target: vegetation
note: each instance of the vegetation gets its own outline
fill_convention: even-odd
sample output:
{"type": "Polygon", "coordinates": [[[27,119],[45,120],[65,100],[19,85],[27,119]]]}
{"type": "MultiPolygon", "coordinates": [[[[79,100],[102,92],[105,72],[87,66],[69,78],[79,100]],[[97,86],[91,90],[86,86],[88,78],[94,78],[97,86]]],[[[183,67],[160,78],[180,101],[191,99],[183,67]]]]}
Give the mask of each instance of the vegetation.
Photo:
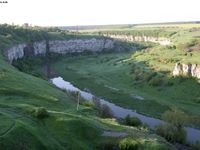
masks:
{"type": "Polygon", "coordinates": [[[44,107],[38,107],[40,108],[36,108],[33,113],[35,117],[37,117],[39,119],[43,119],[48,117],[49,115],[47,111],[44,107]]]}
{"type": "Polygon", "coordinates": [[[188,120],[188,119],[187,115],[183,112],[179,110],[175,109],[174,110],[165,112],[163,115],[163,119],[169,123],[169,124],[158,125],[156,133],[166,138],[168,141],[173,142],[186,143],[186,139],[187,135],[185,130],[184,127],[184,126],[188,120]]]}
{"type": "Polygon", "coordinates": [[[111,30],[99,31],[98,33],[99,35],[103,34],[114,35],[126,35],[141,36],[146,35],[144,36],[160,37],[169,37],[175,34],[176,32],[171,31],[157,30],[132,30],[128,29],[130,30],[122,29],[124,30],[111,30]]]}
{"type": "Polygon", "coordinates": [[[139,150],[139,145],[138,141],[136,141],[132,139],[124,139],[121,141],[120,142],[119,144],[120,150],[139,150]]]}
{"type": "MultiPolygon", "coordinates": [[[[15,67],[7,63],[3,55],[9,47],[19,43],[37,41],[48,39],[60,39],[98,37],[98,35],[93,33],[85,35],[84,33],[76,34],[72,32],[64,31],[57,28],[24,28],[16,26],[0,25],[0,119],[4,121],[0,121],[0,147],[3,149],[64,149],[103,149],[106,144],[111,147],[116,146],[126,150],[130,147],[137,147],[141,149],[156,150],[174,149],[173,147],[160,137],[134,127],[124,126],[108,118],[114,116],[106,105],[102,105],[95,98],[93,102],[82,102],[78,112],[76,109],[76,98],[73,94],[58,89],[48,82],[43,67],[45,57],[31,58],[25,58],[19,61],[13,63],[15,67]],[[102,137],[103,131],[116,131],[129,133],[127,138],[116,138],[102,137]]],[[[177,141],[184,143],[186,134],[182,127],[185,125],[193,125],[200,127],[199,121],[192,121],[186,122],[184,116],[188,115],[195,120],[198,120],[200,115],[199,108],[200,86],[196,79],[185,77],[172,77],[171,72],[176,62],[193,63],[200,64],[200,55],[197,49],[199,40],[194,40],[195,36],[199,35],[199,29],[190,27],[179,28],[169,27],[163,29],[159,28],[137,29],[113,31],[109,33],[140,35],[144,33],[150,36],[162,36],[171,38],[173,44],[169,46],[149,45],[142,43],[135,43],[141,50],[117,53],[77,55],[60,56],[53,54],[49,56],[51,60],[52,69],[65,79],[69,80],[75,85],[82,89],[86,88],[96,95],[112,102],[116,104],[150,116],[161,118],[162,114],[167,111],[164,116],[164,119],[171,123],[167,126],[160,126],[157,130],[160,135],[167,137],[166,139],[173,142],[177,141]],[[185,112],[175,111],[169,112],[173,106],[185,112]],[[178,121],[173,121],[174,116],[178,121]],[[142,100],[137,98],[142,96],[142,100]],[[183,45],[188,42],[189,44],[183,45]]],[[[129,117],[127,123],[136,126],[141,122],[135,118],[129,117]]],[[[126,43],[130,51],[132,44],[126,43]]]]}
{"type": "Polygon", "coordinates": [[[143,139],[136,139],[130,138],[126,138],[124,139],[119,142],[119,146],[120,150],[170,150],[164,146],[157,141],[155,139],[155,141],[143,139]]]}
{"type": "Polygon", "coordinates": [[[142,125],[142,122],[140,121],[141,120],[136,117],[133,117],[129,115],[128,114],[125,118],[125,124],[131,126],[138,126],[142,125]]]}

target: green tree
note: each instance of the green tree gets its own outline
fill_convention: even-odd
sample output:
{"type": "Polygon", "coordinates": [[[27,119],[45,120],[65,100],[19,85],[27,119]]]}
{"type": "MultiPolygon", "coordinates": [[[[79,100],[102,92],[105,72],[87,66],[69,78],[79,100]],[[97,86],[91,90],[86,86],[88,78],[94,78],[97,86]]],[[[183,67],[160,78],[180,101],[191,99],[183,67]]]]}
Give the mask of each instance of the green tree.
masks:
{"type": "Polygon", "coordinates": [[[182,111],[178,109],[173,109],[170,111],[166,111],[163,115],[162,117],[163,119],[164,120],[176,127],[178,129],[182,129],[185,124],[187,123],[188,119],[187,113],[186,115],[183,111],[182,111]]]}
{"type": "Polygon", "coordinates": [[[188,118],[190,118],[184,112],[178,109],[171,109],[173,110],[167,111],[165,112],[162,117],[167,123],[168,121],[168,123],[160,125],[157,127],[156,132],[158,134],[161,136],[162,136],[168,140],[168,141],[173,142],[185,143],[187,135],[185,129],[184,130],[184,125],[188,122],[188,118]]]}

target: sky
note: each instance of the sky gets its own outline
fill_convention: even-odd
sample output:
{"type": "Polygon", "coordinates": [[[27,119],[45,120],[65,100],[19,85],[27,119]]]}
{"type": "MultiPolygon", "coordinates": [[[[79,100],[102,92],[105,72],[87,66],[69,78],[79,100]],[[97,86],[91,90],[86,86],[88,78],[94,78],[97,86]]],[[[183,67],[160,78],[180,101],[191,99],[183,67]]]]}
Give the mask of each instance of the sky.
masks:
{"type": "Polygon", "coordinates": [[[93,25],[116,24],[127,24],[150,23],[162,22],[193,21],[200,21],[200,0],[5,0],[9,3],[0,3],[0,23],[17,24],[30,23],[28,24],[43,26],[60,26],[83,25],[93,25]]]}

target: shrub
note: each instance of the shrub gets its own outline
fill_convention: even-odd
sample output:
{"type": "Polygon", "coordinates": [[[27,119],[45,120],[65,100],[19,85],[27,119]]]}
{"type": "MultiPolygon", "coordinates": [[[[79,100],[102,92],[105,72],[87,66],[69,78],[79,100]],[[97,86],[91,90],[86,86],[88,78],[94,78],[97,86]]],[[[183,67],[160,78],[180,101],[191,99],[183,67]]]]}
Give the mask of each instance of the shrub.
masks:
{"type": "Polygon", "coordinates": [[[170,124],[166,124],[158,126],[156,130],[157,134],[158,134],[162,136],[168,140],[168,141],[173,142],[185,143],[187,135],[185,129],[184,130],[184,126],[188,121],[188,117],[183,111],[176,109],[174,109],[170,111],[166,111],[163,115],[162,118],[170,124]]]}
{"type": "Polygon", "coordinates": [[[92,96],[92,100],[94,104],[98,111],[100,111],[101,107],[101,103],[99,98],[94,96],[93,98],[92,96]]]}
{"type": "Polygon", "coordinates": [[[129,138],[126,138],[124,139],[119,142],[119,146],[120,150],[139,150],[140,143],[137,141],[133,139],[129,138]]]}
{"type": "Polygon", "coordinates": [[[156,131],[157,134],[163,137],[168,141],[170,142],[174,142],[185,143],[186,141],[186,136],[187,138],[186,131],[185,132],[184,128],[180,129],[178,129],[175,127],[169,124],[165,124],[157,126],[156,131]]]}
{"type": "Polygon", "coordinates": [[[154,86],[160,86],[164,83],[164,79],[161,77],[156,77],[152,78],[149,82],[148,81],[149,85],[154,86]]]}
{"type": "Polygon", "coordinates": [[[173,150],[174,149],[173,146],[169,145],[166,144],[166,143],[159,141],[155,139],[149,139],[144,141],[143,138],[141,142],[142,144],[142,148],[140,149],[145,150],[173,150]]]}
{"type": "Polygon", "coordinates": [[[125,124],[131,126],[138,126],[142,125],[142,124],[141,120],[136,117],[133,117],[129,115],[128,114],[125,118],[125,124]]]}
{"type": "Polygon", "coordinates": [[[96,109],[97,109],[100,116],[100,117],[105,118],[113,118],[114,117],[113,113],[110,108],[110,107],[105,104],[102,105],[100,99],[96,97],[91,98],[93,99],[93,102],[96,109]]]}
{"type": "Polygon", "coordinates": [[[94,102],[86,100],[86,101],[83,102],[83,105],[87,107],[96,108],[95,104],[94,103],[94,102]]]}
{"type": "Polygon", "coordinates": [[[188,122],[188,118],[187,114],[186,114],[182,111],[178,109],[173,109],[169,111],[166,111],[162,116],[163,119],[171,124],[177,128],[178,130],[183,128],[184,125],[188,122]]]}
{"type": "Polygon", "coordinates": [[[114,114],[113,116],[113,113],[109,107],[110,106],[108,106],[105,104],[103,104],[102,106],[101,104],[100,115],[102,118],[113,118],[114,114]]]}
{"type": "Polygon", "coordinates": [[[33,113],[35,117],[37,117],[39,119],[43,119],[49,116],[49,114],[47,110],[43,107],[39,107],[35,109],[33,113]]]}

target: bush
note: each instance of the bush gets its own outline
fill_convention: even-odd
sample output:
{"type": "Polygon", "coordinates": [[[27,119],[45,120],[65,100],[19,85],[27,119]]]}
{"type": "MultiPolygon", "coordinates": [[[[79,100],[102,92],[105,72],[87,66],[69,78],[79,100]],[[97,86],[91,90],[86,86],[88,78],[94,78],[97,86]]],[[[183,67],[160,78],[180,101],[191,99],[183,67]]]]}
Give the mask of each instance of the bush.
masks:
{"type": "Polygon", "coordinates": [[[187,114],[182,111],[178,109],[173,109],[169,111],[166,111],[162,116],[163,120],[167,121],[169,123],[175,127],[179,130],[181,130],[188,121],[188,117],[189,118],[187,114]]]}
{"type": "Polygon", "coordinates": [[[113,118],[114,114],[113,116],[113,113],[109,107],[110,106],[108,106],[105,104],[103,104],[102,106],[101,104],[100,115],[102,118],[113,118]]]}
{"type": "Polygon", "coordinates": [[[39,119],[43,119],[49,116],[49,114],[47,110],[43,107],[39,107],[35,109],[33,113],[35,117],[37,117],[39,119]]]}
{"type": "Polygon", "coordinates": [[[162,116],[163,119],[169,123],[167,124],[161,125],[157,127],[156,132],[160,135],[167,139],[168,141],[173,142],[185,143],[186,141],[187,134],[184,128],[184,125],[188,122],[188,118],[187,114],[186,114],[182,111],[177,109],[173,109],[169,111],[166,111],[162,116]]]}
{"type": "Polygon", "coordinates": [[[146,72],[148,73],[144,74],[144,80],[148,82],[154,77],[158,74],[155,72],[146,72]]]}
{"type": "Polygon", "coordinates": [[[97,109],[100,116],[100,117],[105,118],[113,118],[114,117],[113,113],[110,108],[110,107],[105,104],[102,105],[100,99],[96,97],[91,98],[93,99],[93,102],[96,109],[97,109]]]}
{"type": "Polygon", "coordinates": [[[154,86],[160,86],[164,83],[164,79],[161,77],[155,77],[153,78],[149,81],[149,85],[154,86]]]}
{"type": "Polygon", "coordinates": [[[168,141],[170,142],[174,142],[185,143],[186,141],[186,139],[187,135],[185,130],[183,129],[185,128],[179,129],[178,129],[175,127],[169,124],[163,124],[165,125],[161,125],[157,126],[156,131],[157,134],[163,137],[168,141]]]}
{"type": "Polygon", "coordinates": [[[96,108],[99,110],[101,109],[101,103],[99,98],[94,96],[93,98],[92,96],[92,100],[96,108]]]}
{"type": "Polygon", "coordinates": [[[97,108],[96,107],[94,103],[94,102],[86,100],[86,101],[83,102],[83,105],[87,107],[93,108],[97,108]]]}
{"type": "Polygon", "coordinates": [[[138,126],[142,125],[142,124],[141,120],[136,117],[133,117],[129,115],[128,114],[125,118],[125,124],[131,126],[138,126]]]}
{"type": "Polygon", "coordinates": [[[142,145],[142,146],[141,150],[175,150],[174,147],[165,143],[164,142],[153,139],[150,139],[141,141],[142,145]]]}
{"type": "Polygon", "coordinates": [[[119,142],[119,146],[120,150],[139,150],[140,143],[137,141],[133,139],[129,138],[126,138],[124,139],[119,142]]]}

